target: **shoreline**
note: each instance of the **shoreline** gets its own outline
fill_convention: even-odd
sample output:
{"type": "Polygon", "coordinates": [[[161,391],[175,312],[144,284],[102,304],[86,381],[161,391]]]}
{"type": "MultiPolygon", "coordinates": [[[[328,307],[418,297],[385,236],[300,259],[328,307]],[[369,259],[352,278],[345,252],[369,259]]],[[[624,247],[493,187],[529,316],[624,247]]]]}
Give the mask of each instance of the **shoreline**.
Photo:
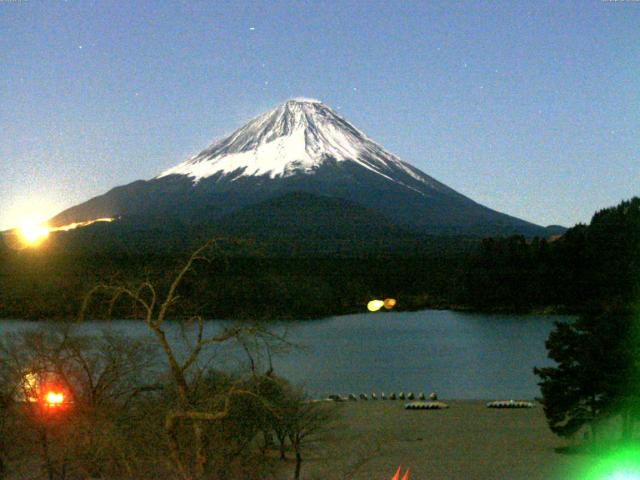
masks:
{"type": "Polygon", "coordinates": [[[353,476],[354,480],[389,479],[400,465],[411,470],[410,478],[436,480],[466,479],[473,480],[565,480],[583,464],[584,458],[580,455],[568,455],[559,453],[555,450],[573,444],[552,434],[547,426],[542,409],[539,405],[529,409],[489,409],[482,400],[445,400],[450,408],[443,410],[404,410],[404,402],[392,401],[366,401],[338,403],[336,409],[339,419],[330,434],[335,444],[326,451],[319,449],[311,455],[303,470],[311,478],[334,478],[330,473],[344,469],[364,455],[371,456],[353,476]]]}
{"type": "MultiPolygon", "coordinates": [[[[566,315],[570,316],[583,314],[587,309],[571,309],[564,306],[551,306],[528,309],[517,309],[505,307],[498,307],[487,309],[480,309],[462,305],[435,304],[421,306],[414,308],[403,308],[399,306],[390,311],[398,313],[428,311],[448,311],[473,314],[502,315],[534,315],[543,316],[566,315]]],[[[364,305],[362,309],[349,309],[322,316],[300,316],[295,318],[279,317],[223,317],[209,318],[205,316],[206,321],[266,322],[279,322],[288,323],[316,321],[335,317],[370,313],[364,305]]],[[[0,316],[0,321],[50,322],[78,322],[78,317],[61,317],[53,316],[46,318],[24,318],[4,317],[0,316]]],[[[113,320],[124,321],[140,321],[140,318],[127,317],[129,318],[95,319],[88,319],[84,321],[109,321],[113,320]]],[[[183,318],[172,318],[171,321],[183,321],[183,318]]],[[[388,313],[383,308],[378,313],[388,313]]]]}

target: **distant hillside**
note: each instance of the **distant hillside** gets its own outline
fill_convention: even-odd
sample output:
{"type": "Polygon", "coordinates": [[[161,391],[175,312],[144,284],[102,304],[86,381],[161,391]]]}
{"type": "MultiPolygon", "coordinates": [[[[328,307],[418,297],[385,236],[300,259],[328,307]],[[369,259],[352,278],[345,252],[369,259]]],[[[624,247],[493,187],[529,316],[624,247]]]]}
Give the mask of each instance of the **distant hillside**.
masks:
{"type": "Polygon", "coordinates": [[[574,311],[605,306],[624,305],[639,301],[640,295],[640,198],[636,197],[613,207],[604,209],[595,213],[589,225],[576,225],[551,242],[539,239],[531,242],[520,236],[482,240],[480,249],[467,266],[456,301],[477,309],[533,310],[552,307],[561,310],[574,311]]]}
{"type": "MultiPolygon", "coordinates": [[[[636,198],[596,213],[589,225],[577,225],[555,240],[517,236],[490,238],[418,235],[395,226],[384,228],[386,217],[350,202],[306,193],[291,193],[240,209],[212,226],[134,217],[55,234],[38,249],[15,251],[0,247],[0,318],[74,318],[84,295],[96,283],[132,283],[150,279],[161,292],[192,249],[211,237],[218,238],[218,248],[211,252],[213,261],[199,263],[180,289],[181,303],[172,314],[186,315],[198,312],[213,318],[302,319],[362,311],[369,298],[392,297],[398,299],[397,309],[444,308],[513,312],[539,311],[573,313],[603,306],[627,305],[640,297],[640,200],[636,198]]],[[[120,306],[115,315],[126,318],[136,313],[120,306]]]]}

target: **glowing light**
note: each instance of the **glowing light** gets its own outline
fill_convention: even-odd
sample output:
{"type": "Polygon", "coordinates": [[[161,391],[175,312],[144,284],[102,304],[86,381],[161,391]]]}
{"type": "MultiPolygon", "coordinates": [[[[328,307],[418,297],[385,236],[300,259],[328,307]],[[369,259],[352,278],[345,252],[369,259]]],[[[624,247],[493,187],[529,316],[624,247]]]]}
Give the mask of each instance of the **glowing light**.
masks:
{"type": "Polygon", "coordinates": [[[390,298],[388,298],[384,300],[384,308],[388,310],[390,310],[397,304],[396,299],[390,298]]]}
{"type": "Polygon", "coordinates": [[[613,476],[607,477],[611,480],[640,480],[640,472],[630,472],[618,471],[620,472],[615,472],[611,475],[613,476]]]}
{"type": "Polygon", "coordinates": [[[50,226],[45,223],[28,220],[21,222],[19,226],[13,230],[5,238],[11,248],[17,249],[28,248],[34,248],[40,246],[52,232],[66,232],[75,229],[88,226],[100,222],[111,222],[116,219],[106,217],[92,220],[83,221],[55,227],[50,226]]]}
{"type": "Polygon", "coordinates": [[[586,462],[582,469],[575,478],[582,480],[640,480],[640,447],[636,445],[622,445],[615,448],[607,449],[604,453],[600,454],[595,461],[591,460],[586,462]]]}
{"type": "Polygon", "coordinates": [[[45,397],[45,401],[44,403],[49,406],[57,406],[61,405],[64,401],[64,394],[60,392],[50,391],[46,393],[45,397]]]}
{"type": "Polygon", "coordinates": [[[367,309],[371,312],[375,312],[379,310],[384,306],[384,302],[381,300],[371,300],[367,305],[367,309]]]}
{"type": "Polygon", "coordinates": [[[30,221],[24,221],[18,228],[18,232],[22,242],[25,246],[29,246],[31,247],[40,245],[49,235],[49,227],[45,224],[41,224],[30,221]]]}
{"type": "MultiPolygon", "coordinates": [[[[395,474],[392,478],[391,480],[400,480],[401,466],[399,466],[395,474]]],[[[409,478],[409,469],[407,469],[402,478],[402,480],[408,480],[409,478]]]]}
{"type": "Polygon", "coordinates": [[[54,227],[49,230],[51,231],[68,231],[74,229],[91,225],[95,223],[102,222],[110,222],[114,221],[114,218],[110,218],[104,217],[106,218],[101,218],[80,222],[76,222],[66,225],[58,227],[54,227]]]}

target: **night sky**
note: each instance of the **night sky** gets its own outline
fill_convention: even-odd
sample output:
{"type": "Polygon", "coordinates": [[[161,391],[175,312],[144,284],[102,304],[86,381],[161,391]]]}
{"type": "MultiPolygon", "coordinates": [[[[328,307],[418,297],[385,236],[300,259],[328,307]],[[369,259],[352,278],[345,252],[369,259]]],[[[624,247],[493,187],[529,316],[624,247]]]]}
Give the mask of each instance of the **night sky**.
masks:
{"type": "Polygon", "coordinates": [[[41,220],[118,185],[151,177],[189,157],[257,115],[292,97],[305,96],[320,99],[384,147],[449,186],[487,206],[542,225],[588,222],[594,211],[640,193],[640,1],[533,1],[387,2],[359,1],[295,2],[0,0],[0,228],[10,228],[26,216],[41,220]]]}

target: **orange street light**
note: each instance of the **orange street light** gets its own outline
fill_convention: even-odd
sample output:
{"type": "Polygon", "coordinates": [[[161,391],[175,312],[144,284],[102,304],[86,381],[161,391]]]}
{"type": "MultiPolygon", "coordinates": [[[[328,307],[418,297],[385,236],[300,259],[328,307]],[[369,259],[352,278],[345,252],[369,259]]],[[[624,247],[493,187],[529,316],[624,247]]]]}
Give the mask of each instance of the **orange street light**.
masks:
{"type": "Polygon", "coordinates": [[[61,406],[64,402],[65,397],[63,393],[54,391],[48,391],[45,396],[44,401],[45,405],[51,407],[56,407],[61,406]]]}
{"type": "Polygon", "coordinates": [[[396,299],[392,298],[388,298],[384,300],[384,308],[388,310],[390,310],[397,304],[396,299]]]}

